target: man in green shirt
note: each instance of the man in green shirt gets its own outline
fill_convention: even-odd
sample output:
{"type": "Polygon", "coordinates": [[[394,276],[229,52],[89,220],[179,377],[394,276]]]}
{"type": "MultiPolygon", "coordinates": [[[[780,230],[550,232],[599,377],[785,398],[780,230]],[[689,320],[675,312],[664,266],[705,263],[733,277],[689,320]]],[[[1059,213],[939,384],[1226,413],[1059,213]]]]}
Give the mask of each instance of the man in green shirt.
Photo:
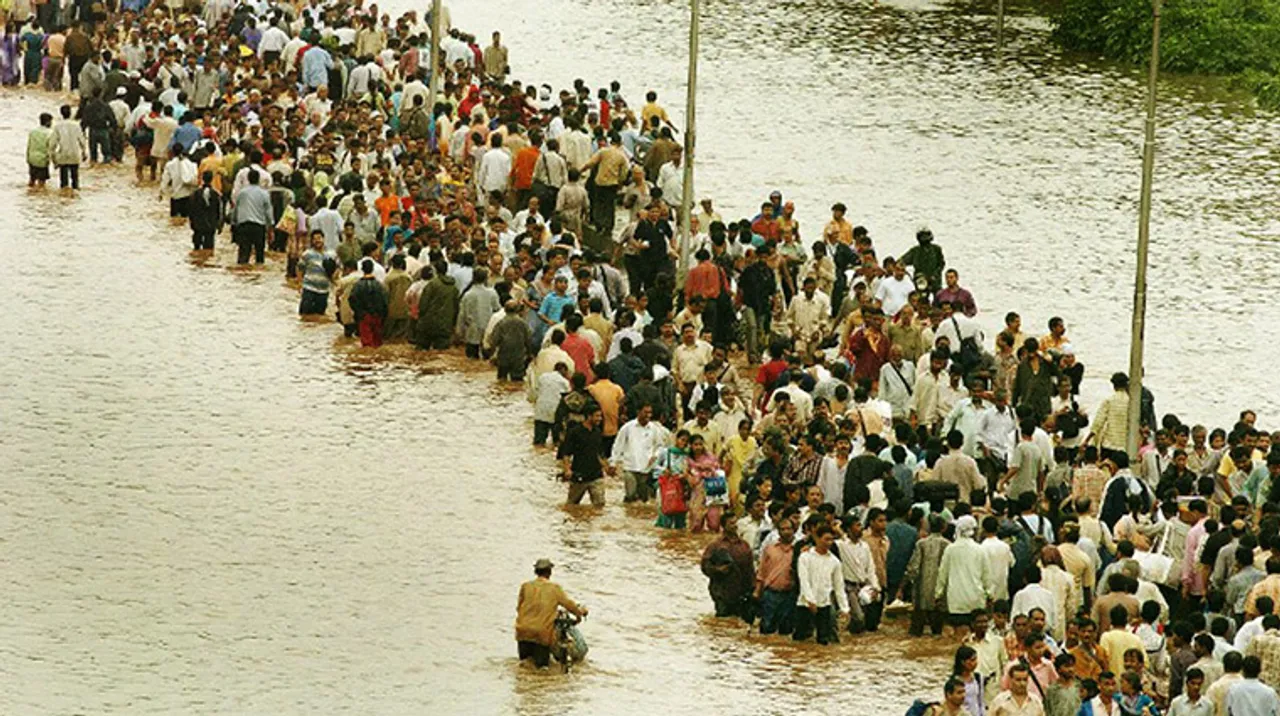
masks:
{"type": "Polygon", "coordinates": [[[1025,492],[1040,493],[1042,489],[1042,480],[1044,472],[1045,462],[1042,454],[1033,441],[1036,424],[1030,419],[1022,421],[1020,428],[1021,439],[1010,455],[1008,471],[1000,483],[1006,495],[1015,497],[1025,492]]]}
{"type": "Polygon", "coordinates": [[[29,187],[38,187],[43,188],[49,177],[50,145],[52,134],[51,127],[53,119],[51,113],[42,113],[39,117],[40,126],[36,127],[29,133],[27,142],[26,157],[29,168],[29,187]]]}

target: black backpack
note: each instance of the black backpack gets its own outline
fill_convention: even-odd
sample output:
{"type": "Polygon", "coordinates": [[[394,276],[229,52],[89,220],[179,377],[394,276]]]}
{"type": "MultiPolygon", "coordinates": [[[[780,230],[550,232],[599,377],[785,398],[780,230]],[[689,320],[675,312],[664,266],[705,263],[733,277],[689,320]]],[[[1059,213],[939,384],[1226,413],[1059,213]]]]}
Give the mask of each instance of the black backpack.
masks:
{"type": "Polygon", "coordinates": [[[967,374],[982,364],[982,350],[974,336],[963,337],[957,321],[953,316],[951,321],[956,330],[956,334],[960,339],[959,350],[952,353],[952,361],[959,367],[962,374],[967,374]]]}

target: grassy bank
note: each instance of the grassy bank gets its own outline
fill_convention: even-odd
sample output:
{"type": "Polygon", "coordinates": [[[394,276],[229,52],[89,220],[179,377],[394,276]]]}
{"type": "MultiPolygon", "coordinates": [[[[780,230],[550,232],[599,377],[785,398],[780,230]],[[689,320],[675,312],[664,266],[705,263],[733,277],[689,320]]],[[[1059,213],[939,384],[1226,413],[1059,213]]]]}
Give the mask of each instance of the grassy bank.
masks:
{"type": "MultiPolygon", "coordinates": [[[[1280,0],[1165,0],[1161,16],[1161,68],[1170,71],[1224,75],[1254,93],[1263,106],[1280,109],[1280,0]]],[[[1096,53],[1112,59],[1142,64],[1149,61],[1152,16],[1150,0],[1057,0],[1051,10],[1054,38],[1068,49],[1096,53]]]]}

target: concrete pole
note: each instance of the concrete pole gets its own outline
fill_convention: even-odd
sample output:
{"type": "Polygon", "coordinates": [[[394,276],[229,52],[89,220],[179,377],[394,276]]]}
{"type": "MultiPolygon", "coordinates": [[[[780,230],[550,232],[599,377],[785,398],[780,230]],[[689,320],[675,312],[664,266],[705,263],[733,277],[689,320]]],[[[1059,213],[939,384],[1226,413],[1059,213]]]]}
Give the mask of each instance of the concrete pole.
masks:
{"type": "Polygon", "coordinates": [[[1146,112],[1138,234],[1129,373],[1129,422],[1126,448],[1131,457],[1136,459],[1139,448],[1142,386],[1148,253],[1156,136],[1155,131],[1157,87],[1159,60],[1161,0],[1152,0],[1153,23],[1146,112]]]}
{"type": "Polygon", "coordinates": [[[681,286],[688,270],[690,245],[692,240],[691,230],[691,216],[694,192],[694,171],[697,71],[698,49],[699,42],[700,0],[690,0],[690,17],[688,71],[683,159],[683,193],[680,209],[680,265],[677,272],[681,286]]]}
{"type": "Polygon", "coordinates": [[[997,46],[998,50],[1003,50],[1004,42],[1004,28],[1005,0],[998,0],[997,17],[997,46]]]}
{"type": "Polygon", "coordinates": [[[442,87],[440,80],[440,47],[442,24],[442,0],[433,0],[432,7],[431,54],[429,89],[426,108],[433,120],[434,127],[434,109],[438,96],[438,88],[442,87]]]}

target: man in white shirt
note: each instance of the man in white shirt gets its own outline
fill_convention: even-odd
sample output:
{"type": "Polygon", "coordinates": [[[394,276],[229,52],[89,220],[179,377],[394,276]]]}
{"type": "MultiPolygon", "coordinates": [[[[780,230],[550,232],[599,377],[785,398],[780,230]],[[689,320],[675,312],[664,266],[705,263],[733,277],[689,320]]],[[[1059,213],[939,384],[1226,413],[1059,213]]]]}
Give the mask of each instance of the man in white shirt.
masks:
{"type": "Polygon", "coordinates": [[[234,178],[232,194],[233,200],[248,184],[248,176],[250,171],[256,171],[260,177],[259,184],[261,188],[269,190],[273,185],[271,177],[261,165],[263,157],[261,152],[255,149],[248,154],[249,165],[241,168],[234,178]]]}
{"type": "Polygon", "coordinates": [[[796,351],[802,355],[807,351],[815,349],[826,335],[831,316],[831,309],[829,296],[817,290],[816,280],[811,276],[804,279],[802,292],[793,297],[786,313],[786,317],[791,328],[796,347],[796,351]]]}
{"type": "Polygon", "coordinates": [[[678,206],[682,203],[684,191],[683,186],[682,150],[676,147],[671,154],[671,160],[660,167],[657,184],[663,193],[663,200],[673,206],[678,206]]]}
{"type": "Polygon", "coordinates": [[[493,135],[490,141],[490,148],[483,157],[477,175],[477,185],[483,196],[488,196],[493,192],[506,193],[512,164],[510,154],[503,149],[503,138],[498,135],[493,135]]]}
{"type": "Polygon", "coordinates": [[[799,384],[803,379],[803,372],[799,370],[794,370],[787,374],[787,384],[776,389],[766,403],[766,411],[774,410],[773,404],[775,397],[780,393],[786,393],[796,407],[796,418],[801,425],[807,425],[812,416],[813,408],[813,399],[799,384]]]}
{"type": "Polygon", "coordinates": [[[170,200],[170,217],[176,220],[187,216],[187,199],[199,186],[197,165],[188,157],[180,145],[173,147],[172,157],[163,168],[159,189],[161,198],[168,196],[170,200]]]}
{"type": "Polygon", "coordinates": [[[1247,652],[1249,645],[1253,639],[1265,632],[1262,622],[1265,617],[1271,614],[1275,604],[1270,596],[1259,596],[1255,601],[1255,608],[1260,616],[1246,622],[1238,628],[1234,640],[1233,645],[1236,650],[1243,654],[1247,652]]]}
{"type": "Polygon", "coordinates": [[[1039,567],[1032,566],[1027,569],[1026,574],[1027,585],[1020,590],[1014,595],[1011,607],[1011,618],[1021,615],[1028,615],[1032,609],[1038,608],[1043,611],[1050,629],[1054,629],[1058,625],[1060,616],[1058,612],[1057,601],[1053,593],[1041,585],[1041,571],[1039,567]]]}
{"type": "Polygon", "coordinates": [[[818,643],[824,645],[839,642],[833,627],[835,622],[831,610],[834,601],[842,614],[849,614],[850,607],[844,585],[842,562],[829,551],[835,539],[834,530],[824,522],[813,531],[813,547],[799,556],[797,563],[797,578],[799,585],[793,640],[806,641],[816,630],[818,643]]]}
{"type": "Polygon", "coordinates": [[[625,487],[625,502],[639,501],[646,502],[650,499],[650,478],[654,461],[670,440],[670,432],[661,424],[652,420],[652,406],[644,403],[639,410],[636,417],[622,426],[618,431],[612,450],[611,461],[615,466],[621,468],[625,487]]]}
{"type": "Polygon", "coordinates": [[[841,520],[843,535],[835,543],[839,550],[839,559],[842,565],[844,584],[851,612],[848,628],[851,633],[860,633],[865,625],[859,594],[868,587],[877,596],[881,588],[876,572],[874,559],[870,547],[862,538],[862,525],[859,519],[852,515],[847,515],[841,520]]]}
{"type": "MultiPolygon", "coordinates": [[[[907,304],[910,293],[915,290],[914,282],[906,276],[905,267],[901,262],[895,262],[892,271],[892,275],[883,279],[876,291],[874,298],[881,302],[881,308],[887,316],[895,316],[902,307],[907,304]]],[[[954,347],[959,343],[953,343],[954,347]]]]}
{"type": "Polygon", "coordinates": [[[751,500],[747,507],[747,513],[737,521],[737,530],[740,537],[752,547],[753,557],[758,561],[759,555],[755,548],[759,540],[759,535],[762,530],[772,528],[768,517],[766,501],[757,494],[751,500]]]}
{"type": "Polygon", "coordinates": [[[957,402],[945,421],[942,433],[946,434],[953,430],[959,431],[963,436],[963,453],[970,457],[977,457],[978,453],[977,448],[978,437],[986,414],[991,411],[991,406],[984,401],[980,390],[980,384],[975,380],[972,386],[969,396],[957,402]]]}
{"type": "Polygon", "coordinates": [[[1005,472],[1007,458],[1015,443],[1014,437],[1017,424],[1014,412],[1008,405],[1007,394],[1001,389],[997,389],[994,398],[994,407],[983,415],[976,441],[976,449],[979,466],[988,478],[1005,472]]]}
{"type": "Polygon", "coordinates": [[[288,72],[294,71],[297,67],[297,61],[299,53],[307,44],[305,40],[298,36],[294,36],[287,41],[282,50],[282,57],[284,64],[285,71],[288,72]]]}
{"type": "Polygon", "coordinates": [[[935,595],[937,600],[945,603],[957,636],[963,639],[967,632],[969,616],[975,611],[984,608],[991,596],[991,576],[983,548],[973,539],[977,529],[977,521],[970,515],[964,515],[955,521],[956,540],[944,550],[938,574],[935,595]]]}
{"type": "Polygon", "coordinates": [[[558,141],[561,148],[561,154],[569,167],[581,171],[593,153],[591,138],[582,129],[579,123],[575,120],[570,120],[569,130],[559,137],[558,141]]]}
{"type": "Polygon", "coordinates": [[[558,106],[554,106],[550,108],[551,119],[548,124],[545,136],[547,140],[557,140],[566,132],[566,127],[558,106]]]}
{"type": "Polygon", "coordinates": [[[289,35],[275,24],[270,24],[263,32],[259,40],[258,50],[259,56],[265,60],[270,61],[278,59],[290,40],[289,35]]]}
{"type": "Polygon", "coordinates": [[[358,98],[368,94],[373,82],[381,78],[381,70],[371,58],[365,63],[358,66],[350,71],[346,88],[346,96],[350,98],[358,98]]]}
{"type": "Polygon", "coordinates": [[[891,418],[906,421],[909,415],[910,405],[915,383],[915,367],[912,362],[903,358],[901,346],[895,344],[890,347],[889,360],[881,366],[878,388],[878,397],[891,405],[891,418]]]}
{"type": "Polygon", "coordinates": [[[935,338],[944,336],[948,338],[950,350],[954,353],[959,353],[964,338],[974,338],[979,346],[985,345],[985,338],[981,327],[976,320],[967,316],[962,312],[956,313],[949,304],[942,305],[943,314],[935,333],[935,338]]]}
{"type": "Polygon", "coordinates": [[[1233,716],[1270,716],[1280,712],[1280,700],[1272,687],[1259,679],[1262,669],[1262,663],[1259,657],[1250,655],[1245,658],[1243,664],[1243,672],[1244,678],[1229,689],[1226,700],[1227,712],[1233,716]]]}
{"type": "MultiPolygon", "coordinates": [[[[1023,663],[1015,663],[1009,671],[1010,690],[1000,692],[993,700],[987,713],[996,716],[1044,716],[1044,710],[1040,699],[1028,690],[1030,675],[1028,667],[1023,663]]],[[[1100,709],[1094,713],[1106,713],[1100,709]]]]}
{"type": "Polygon", "coordinates": [[[335,251],[340,244],[344,221],[338,211],[329,207],[328,205],[324,205],[308,219],[308,225],[311,230],[319,230],[324,234],[325,251],[330,252],[335,251]]]}
{"type": "Polygon", "coordinates": [[[453,67],[461,61],[464,67],[472,69],[474,65],[474,55],[466,43],[459,38],[459,34],[455,29],[447,36],[442,38],[441,46],[446,52],[446,58],[447,66],[453,67]]]}
{"type": "MultiPolygon", "coordinates": [[[[405,83],[403,87],[401,106],[404,110],[414,107],[414,99],[419,96],[423,97],[424,103],[429,95],[429,90],[426,84],[419,77],[415,77],[405,83]]],[[[428,112],[431,108],[425,108],[428,112]]],[[[447,135],[441,134],[442,137],[447,135]]]]}
{"type": "Polygon", "coordinates": [[[984,538],[980,545],[988,563],[991,577],[992,597],[993,601],[1009,600],[1008,583],[1008,574],[1014,562],[1014,558],[1010,545],[998,537],[999,521],[995,516],[989,515],[982,520],[982,527],[984,538]]]}

